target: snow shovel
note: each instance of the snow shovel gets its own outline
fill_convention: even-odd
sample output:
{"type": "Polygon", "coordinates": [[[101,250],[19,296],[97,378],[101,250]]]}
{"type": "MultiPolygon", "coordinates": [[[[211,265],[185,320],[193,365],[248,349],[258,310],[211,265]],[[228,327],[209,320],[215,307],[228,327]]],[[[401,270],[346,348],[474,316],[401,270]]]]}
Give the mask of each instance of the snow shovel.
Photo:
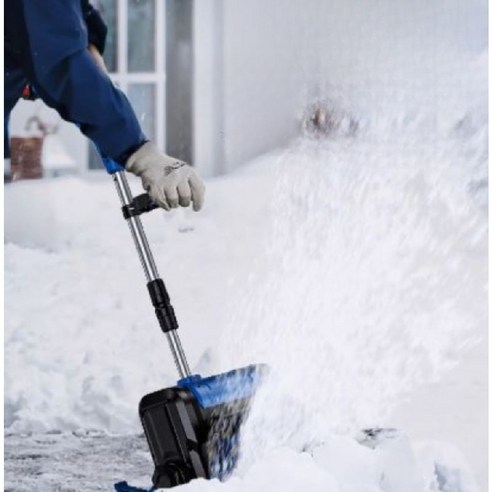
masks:
{"type": "MultiPolygon", "coordinates": [[[[186,483],[195,478],[218,478],[222,480],[229,476],[237,463],[239,454],[240,429],[248,414],[251,401],[266,372],[266,365],[253,365],[218,375],[203,378],[199,375],[192,375],[177,331],[178,323],[164,283],[159,275],[139,216],[158,208],[147,193],[133,197],[122,166],[108,158],[103,158],[104,165],[113,178],[122,206],[123,215],[129,226],[147,281],[147,286],[157,319],[167,339],[180,378],[175,386],[163,389],[144,396],[139,404],[139,414],[154,463],[155,469],[152,480],[155,488],[168,488],[186,483]]],[[[121,483],[115,486],[117,490],[138,490],[121,483]]]]}

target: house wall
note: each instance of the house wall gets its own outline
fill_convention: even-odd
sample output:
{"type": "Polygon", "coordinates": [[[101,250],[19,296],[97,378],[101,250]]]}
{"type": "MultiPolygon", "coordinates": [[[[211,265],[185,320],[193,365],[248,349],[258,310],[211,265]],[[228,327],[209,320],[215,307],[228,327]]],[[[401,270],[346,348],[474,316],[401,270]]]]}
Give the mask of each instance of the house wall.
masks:
{"type": "Polygon", "coordinates": [[[224,138],[225,170],[231,170],[259,154],[283,144],[296,133],[296,116],[302,101],[303,69],[300,54],[299,34],[289,21],[297,14],[301,3],[297,2],[296,11],[289,10],[289,2],[275,0],[266,2],[261,0],[251,0],[244,2],[237,0],[228,0],[224,6],[224,116],[226,127],[224,138]]]}
{"type": "Polygon", "coordinates": [[[267,2],[260,0],[200,0],[195,6],[195,162],[207,174],[221,174],[232,170],[262,153],[283,145],[298,132],[301,114],[311,95],[310,75],[317,61],[310,51],[318,41],[312,34],[310,22],[320,26],[316,14],[317,8],[323,5],[323,0],[271,0],[267,2]]]}
{"type": "Polygon", "coordinates": [[[224,0],[201,0],[194,2],[193,21],[193,31],[194,35],[193,44],[194,59],[193,82],[193,107],[194,115],[193,122],[194,144],[193,148],[194,152],[193,162],[203,175],[210,176],[225,173],[224,142],[225,127],[224,112],[224,58],[223,35],[223,18],[224,0]]]}

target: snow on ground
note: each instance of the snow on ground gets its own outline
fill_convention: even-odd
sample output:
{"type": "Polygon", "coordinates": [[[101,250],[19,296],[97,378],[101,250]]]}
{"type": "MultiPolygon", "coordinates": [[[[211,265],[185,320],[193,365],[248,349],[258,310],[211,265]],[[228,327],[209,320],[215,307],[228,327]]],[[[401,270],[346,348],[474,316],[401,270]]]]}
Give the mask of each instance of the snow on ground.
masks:
{"type": "MultiPolygon", "coordinates": [[[[136,405],[145,392],[173,383],[175,371],[165,340],[154,318],[137,256],[110,180],[93,183],[68,178],[51,181],[14,184],[6,190],[6,281],[7,327],[6,426],[17,431],[43,431],[53,429],[102,428],[114,432],[134,431],[137,426],[136,405]],[[31,197],[25,208],[24,196],[31,197]]],[[[245,237],[258,237],[264,227],[255,221],[260,204],[244,207],[245,197],[255,191],[261,193],[256,179],[245,177],[231,187],[224,179],[209,185],[208,209],[198,216],[186,210],[169,216],[157,211],[144,219],[161,273],[167,282],[181,325],[181,334],[191,365],[205,367],[223,326],[221,307],[233,288],[234,275],[247,277],[250,258],[260,251],[255,241],[245,242],[245,237]],[[232,202],[218,204],[226,196],[232,197],[232,202]],[[210,210],[217,210],[212,219],[210,210]]]]}
{"type": "MultiPolygon", "coordinates": [[[[431,491],[478,491],[473,476],[460,452],[446,444],[429,442],[411,446],[404,435],[395,434],[374,449],[346,437],[333,436],[321,445],[307,452],[300,453],[286,447],[277,448],[251,466],[245,474],[239,473],[226,482],[198,480],[183,486],[183,490],[198,492],[209,490],[242,491],[299,490],[334,492],[344,491],[357,492],[396,491],[400,492],[431,491]]],[[[109,491],[123,477],[144,488],[148,486],[153,467],[144,436],[112,436],[94,431],[69,434],[54,431],[46,434],[7,434],[5,449],[5,492],[26,492],[34,490],[53,490],[67,492],[86,490],[109,491]]]]}
{"type": "MultiPolygon", "coordinates": [[[[361,140],[355,153],[351,139],[324,142],[302,138],[285,151],[267,155],[235,175],[209,181],[207,206],[201,215],[182,210],[172,214],[157,212],[143,219],[182,325],[181,334],[191,365],[200,373],[212,373],[254,361],[269,362],[276,374],[259,395],[243,437],[245,457],[236,477],[220,487],[230,490],[285,490],[366,491],[434,490],[448,480],[448,491],[478,491],[465,459],[453,446],[464,444],[472,469],[480,471],[483,491],[485,442],[477,440],[465,445],[466,436],[484,434],[484,416],[485,368],[473,373],[479,378],[473,392],[479,407],[472,408],[456,397],[470,375],[462,371],[445,396],[440,415],[422,413],[420,405],[429,398],[414,396],[427,385],[444,390],[447,372],[483,341],[485,331],[486,215],[468,188],[455,158],[441,148],[436,156],[427,144],[405,159],[400,155],[401,141],[379,145],[361,140]],[[393,426],[395,421],[417,429],[415,442],[402,441],[390,453],[361,446],[352,437],[364,426],[393,426]],[[448,422],[440,437],[432,430],[448,422]],[[455,433],[456,422],[464,426],[463,433],[455,433]],[[441,476],[433,462],[441,459],[441,476]],[[404,408],[399,422],[393,415],[404,408]],[[368,162],[368,151],[376,156],[368,162]]],[[[175,374],[165,342],[154,320],[135,253],[110,182],[65,178],[51,181],[15,183],[6,189],[6,438],[7,448],[7,486],[12,490],[28,490],[33,479],[47,490],[73,490],[85,483],[103,491],[114,480],[128,478],[144,486],[150,463],[128,452],[127,461],[141,463],[142,474],[131,464],[125,474],[124,459],[95,472],[79,470],[79,460],[95,452],[106,465],[126,435],[140,432],[136,412],[139,398],[148,392],[174,383],[175,374]],[[70,432],[83,433],[85,428],[111,433],[98,441],[70,438],[70,432]],[[41,443],[60,430],[59,445],[41,443]],[[50,469],[66,451],[68,465],[50,469]]],[[[220,486],[217,482],[197,482],[184,487],[199,491],[220,486]]]]}
{"type": "Polygon", "coordinates": [[[51,491],[78,492],[85,490],[96,491],[112,491],[114,483],[121,481],[121,478],[130,476],[137,482],[148,485],[153,469],[146,442],[143,436],[115,436],[109,437],[106,433],[93,431],[89,432],[63,433],[54,431],[49,433],[29,435],[25,434],[7,434],[5,440],[5,492],[51,491]]]}

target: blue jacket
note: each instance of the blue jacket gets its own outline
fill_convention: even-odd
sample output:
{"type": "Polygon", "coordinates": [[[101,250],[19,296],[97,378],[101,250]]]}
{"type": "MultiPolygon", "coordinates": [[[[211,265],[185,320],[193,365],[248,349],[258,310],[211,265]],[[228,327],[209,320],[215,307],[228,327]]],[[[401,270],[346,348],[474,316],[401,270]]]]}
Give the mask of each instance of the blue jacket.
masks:
{"type": "MultiPolygon", "coordinates": [[[[26,84],[32,84],[40,98],[49,106],[57,110],[64,119],[77,124],[82,132],[95,143],[104,154],[124,164],[129,156],[134,151],[146,140],[136,116],[126,96],[114,86],[110,79],[96,64],[87,50],[89,40],[100,49],[104,49],[105,27],[98,14],[86,0],[5,0],[4,11],[5,40],[4,117],[6,124],[12,109],[20,97],[26,84]]],[[[8,144],[5,152],[8,156],[8,144]]]]}

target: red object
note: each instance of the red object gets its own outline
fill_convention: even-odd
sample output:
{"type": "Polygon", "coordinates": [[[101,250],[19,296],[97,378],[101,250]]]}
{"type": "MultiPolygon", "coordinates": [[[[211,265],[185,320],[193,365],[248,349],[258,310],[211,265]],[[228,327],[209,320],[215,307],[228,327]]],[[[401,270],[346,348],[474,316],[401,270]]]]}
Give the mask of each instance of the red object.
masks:
{"type": "Polygon", "coordinates": [[[41,160],[43,143],[44,137],[11,137],[11,172],[12,180],[29,179],[37,179],[42,178],[43,174],[41,160]]]}
{"type": "Polygon", "coordinates": [[[25,99],[30,99],[31,97],[31,90],[29,84],[26,84],[22,92],[22,98],[25,99]]]}

